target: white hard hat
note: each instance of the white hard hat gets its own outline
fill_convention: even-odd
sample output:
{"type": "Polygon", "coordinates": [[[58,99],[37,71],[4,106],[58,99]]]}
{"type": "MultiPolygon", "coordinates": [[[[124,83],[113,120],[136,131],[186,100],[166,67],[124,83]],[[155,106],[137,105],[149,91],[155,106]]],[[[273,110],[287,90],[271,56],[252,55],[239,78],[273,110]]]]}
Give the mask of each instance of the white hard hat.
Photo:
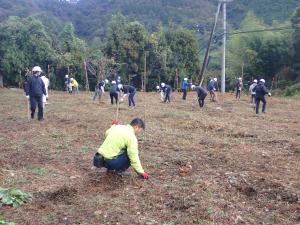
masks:
{"type": "Polygon", "coordinates": [[[123,85],[122,84],[118,84],[118,89],[122,89],[123,87],[123,85]]]}
{"type": "Polygon", "coordinates": [[[216,82],[217,80],[217,78],[212,79],[216,82]]]}
{"type": "Polygon", "coordinates": [[[240,78],[239,76],[238,80],[242,80],[241,76],[240,78]]]}
{"type": "Polygon", "coordinates": [[[193,85],[190,87],[194,90],[196,86],[194,85],[193,85]]]}
{"type": "Polygon", "coordinates": [[[185,81],[189,80],[187,79],[189,78],[184,78],[185,81]]]}
{"type": "Polygon", "coordinates": [[[75,79],[71,78],[69,79],[72,81],[75,79]]]}
{"type": "Polygon", "coordinates": [[[161,83],[161,87],[165,87],[165,83],[161,83]]]}
{"type": "Polygon", "coordinates": [[[68,75],[65,75],[66,78],[68,78],[68,75]]]}
{"type": "Polygon", "coordinates": [[[32,70],[32,72],[42,72],[42,71],[41,67],[37,66],[34,66],[32,70]]]}
{"type": "Polygon", "coordinates": [[[110,83],[112,84],[116,84],[116,81],[114,80],[110,83]]]}
{"type": "Polygon", "coordinates": [[[257,83],[257,79],[253,79],[255,80],[252,82],[257,83]]]}
{"type": "Polygon", "coordinates": [[[260,79],[260,82],[265,83],[265,80],[264,79],[260,79]]]}
{"type": "Polygon", "coordinates": [[[108,84],[109,82],[109,80],[107,79],[105,79],[105,83],[108,84]]]}
{"type": "Polygon", "coordinates": [[[159,90],[161,88],[158,86],[156,86],[156,89],[159,90]]]}

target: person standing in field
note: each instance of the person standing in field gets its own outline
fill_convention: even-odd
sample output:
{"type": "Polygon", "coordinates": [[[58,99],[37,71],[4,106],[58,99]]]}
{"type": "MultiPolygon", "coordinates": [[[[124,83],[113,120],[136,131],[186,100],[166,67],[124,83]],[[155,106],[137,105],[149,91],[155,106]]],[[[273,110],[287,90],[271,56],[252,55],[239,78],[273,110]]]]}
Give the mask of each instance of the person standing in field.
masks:
{"type": "Polygon", "coordinates": [[[240,99],[240,97],[243,85],[242,80],[242,79],[243,78],[239,77],[236,84],[236,99],[240,99]]]}
{"type": "Polygon", "coordinates": [[[48,92],[49,84],[49,80],[42,71],[41,76],[41,78],[44,83],[46,92],[46,95],[43,95],[43,105],[44,103],[43,107],[46,103],[47,105],[48,97],[49,99],[48,92]]]}
{"type": "Polygon", "coordinates": [[[118,95],[119,95],[118,91],[118,87],[116,83],[116,81],[112,81],[111,83],[110,92],[110,96],[112,106],[114,103],[114,98],[115,100],[116,106],[118,103],[118,95]]]}
{"type": "Polygon", "coordinates": [[[251,96],[250,98],[250,102],[255,108],[255,93],[256,95],[255,90],[255,88],[257,84],[257,79],[254,79],[252,84],[251,84],[249,88],[249,92],[251,96]]]}
{"type": "Polygon", "coordinates": [[[172,88],[171,86],[164,83],[161,83],[161,89],[163,90],[164,94],[164,103],[170,103],[171,99],[172,88]]]}
{"type": "Polygon", "coordinates": [[[208,90],[210,94],[210,100],[214,102],[216,101],[217,103],[217,97],[215,91],[216,93],[216,86],[217,78],[211,78],[208,84],[208,90]]]}
{"type": "Polygon", "coordinates": [[[26,98],[30,101],[31,109],[31,118],[33,119],[35,114],[36,106],[38,106],[38,120],[41,121],[43,120],[43,95],[47,96],[46,95],[46,92],[45,85],[42,79],[39,77],[42,71],[40,67],[39,66],[35,66],[32,70],[33,76],[29,78],[27,85],[25,89],[26,93],[26,98]]]}
{"type": "Polygon", "coordinates": [[[114,171],[122,175],[130,166],[133,168],[136,173],[144,179],[148,179],[149,177],[148,173],[145,172],[142,166],[139,158],[138,143],[137,136],[145,129],[145,125],[143,120],[139,118],[134,118],[129,125],[112,125],[110,129],[105,132],[105,139],[103,143],[99,148],[95,154],[93,162],[94,166],[99,168],[103,167],[107,168],[108,172],[114,171]]]}
{"type": "Polygon", "coordinates": [[[265,95],[271,96],[271,94],[268,89],[267,89],[265,85],[265,80],[261,78],[259,82],[253,90],[255,91],[256,110],[256,114],[260,113],[259,112],[259,108],[260,102],[261,100],[263,103],[262,109],[262,113],[266,113],[266,103],[265,95]]]}
{"type": "Polygon", "coordinates": [[[183,100],[186,100],[187,93],[188,87],[188,78],[184,78],[184,80],[182,84],[182,89],[183,95],[182,99],[183,97],[183,100]]]}
{"type": "Polygon", "coordinates": [[[98,97],[100,102],[101,99],[102,94],[106,93],[105,92],[105,90],[104,90],[106,83],[107,85],[109,81],[106,78],[104,81],[100,81],[95,87],[95,94],[93,98],[94,102],[97,97],[98,97]]]}

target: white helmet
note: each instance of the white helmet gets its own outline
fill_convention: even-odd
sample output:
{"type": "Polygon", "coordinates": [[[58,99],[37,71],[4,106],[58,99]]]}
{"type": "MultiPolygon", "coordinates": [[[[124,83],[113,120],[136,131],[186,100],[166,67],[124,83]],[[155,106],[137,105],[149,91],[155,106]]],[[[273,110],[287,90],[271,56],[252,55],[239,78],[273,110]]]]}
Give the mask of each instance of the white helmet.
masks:
{"type": "Polygon", "coordinates": [[[257,83],[257,79],[253,79],[255,80],[252,82],[257,83]]]}
{"type": "Polygon", "coordinates": [[[123,87],[123,85],[122,84],[118,84],[118,89],[122,89],[123,87]]]}
{"type": "Polygon", "coordinates": [[[122,77],[118,76],[118,80],[121,80],[121,78],[122,77]]]}
{"type": "Polygon", "coordinates": [[[191,89],[194,90],[196,86],[195,85],[191,85],[191,89]]]}
{"type": "Polygon", "coordinates": [[[112,84],[116,84],[116,81],[114,80],[110,83],[112,84]]]}
{"type": "Polygon", "coordinates": [[[71,78],[69,79],[72,81],[75,79],[71,78]]]}
{"type": "Polygon", "coordinates": [[[42,71],[41,67],[37,66],[34,66],[32,70],[32,72],[42,72],[42,71]]]}
{"type": "Polygon", "coordinates": [[[158,86],[156,86],[156,89],[159,90],[161,88],[158,86]]]}
{"type": "Polygon", "coordinates": [[[165,87],[165,83],[161,83],[161,87],[165,87]]]}
{"type": "Polygon", "coordinates": [[[68,75],[65,75],[65,78],[68,78],[68,75]]]}
{"type": "Polygon", "coordinates": [[[242,80],[241,76],[240,78],[239,76],[238,80],[242,80]]]}
{"type": "Polygon", "coordinates": [[[265,83],[265,80],[264,79],[260,79],[260,82],[265,83]]]}
{"type": "Polygon", "coordinates": [[[184,78],[184,81],[187,81],[188,79],[189,78],[184,78]]]}
{"type": "Polygon", "coordinates": [[[217,78],[212,79],[216,82],[217,82],[217,78]]]}
{"type": "Polygon", "coordinates": [[[108,84],[109,82],[109,80],[107,79],[105,79],[105,83],[108,84]]]}

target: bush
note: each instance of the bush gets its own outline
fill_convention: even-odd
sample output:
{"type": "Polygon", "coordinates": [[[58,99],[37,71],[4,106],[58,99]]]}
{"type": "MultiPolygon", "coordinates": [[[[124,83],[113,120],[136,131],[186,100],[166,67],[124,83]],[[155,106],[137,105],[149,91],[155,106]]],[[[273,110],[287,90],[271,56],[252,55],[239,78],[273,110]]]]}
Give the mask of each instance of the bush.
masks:
{"type": "Polygon", "coordinates": [[[32,198],[31,194],[23,192],[17,189],[11,189],[1,188],[0,186],[0,196],[1,202],[2,204],[11,205],[14,207],[17,207],[27,202],[29,202],[33,199],[32,198]]]}
{"type": "Polygon", "coordinates": [[[297,94],[298,93],[300,93],[300,83],[298,83],[296,84],[291,86],[287,88],[285,92],[285,96],[293,96],[297,94]]]}

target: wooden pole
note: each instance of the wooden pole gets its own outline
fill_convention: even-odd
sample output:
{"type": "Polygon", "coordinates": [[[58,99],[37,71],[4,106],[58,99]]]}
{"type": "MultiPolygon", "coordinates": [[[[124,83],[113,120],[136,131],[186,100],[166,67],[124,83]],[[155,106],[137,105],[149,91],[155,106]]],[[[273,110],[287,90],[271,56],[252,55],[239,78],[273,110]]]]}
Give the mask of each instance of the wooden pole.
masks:
{"type": "Polygon", "coordinates": [[[90,92],[89,87],[88,77],[87,68],[86,62],[84,59],[84,66],[85,74],[86,82],[86,86],[85,84],[86,91],[90,92]]]}
{"type": "MultiPolygon", "coordinates": [[[[144,94],[143,92],[144,96],[144,122],[146,122],[146,75],[147,71],[146,68],[147,70],[146,65],[147,65],[146,62],[147,58],[146,57],[147,52],[145,50],[144,63],[144,85],[143,90],[144,88],[144,94]]],[[[146,131],[144,131],[144,143],[146,140],[146,131]]]]}

